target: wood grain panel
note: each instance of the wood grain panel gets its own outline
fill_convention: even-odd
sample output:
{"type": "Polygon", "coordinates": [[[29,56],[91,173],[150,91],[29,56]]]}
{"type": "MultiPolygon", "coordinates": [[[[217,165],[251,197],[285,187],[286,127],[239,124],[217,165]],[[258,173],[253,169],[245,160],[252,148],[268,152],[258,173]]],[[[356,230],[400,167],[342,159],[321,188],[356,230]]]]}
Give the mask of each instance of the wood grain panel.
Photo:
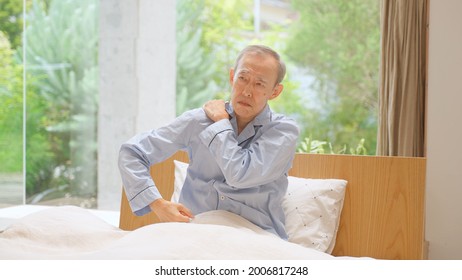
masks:
{"type": "Polygon", "coordinates": [[[306,154],[296,157],[290,175],[311,178],[336,178],[348,180],[343,212],[342,212],[339,230],[333,254],[338,256],[342,255],[355,256],[367,256],[384,259],[422,259],[424,255],[424,217],[425,177],[426,159],[421,158],[333,155],[306,154]]]}

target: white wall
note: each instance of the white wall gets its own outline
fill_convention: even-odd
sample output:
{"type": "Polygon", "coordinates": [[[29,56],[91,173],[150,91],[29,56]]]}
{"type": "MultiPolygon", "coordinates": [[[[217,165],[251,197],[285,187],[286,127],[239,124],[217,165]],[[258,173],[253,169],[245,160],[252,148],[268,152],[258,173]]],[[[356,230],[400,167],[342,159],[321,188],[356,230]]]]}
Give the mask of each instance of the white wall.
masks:
{"type": "Polygon", "coordinates": [[[462,259],[462,180],[458,177],[462,175],[462,20],[462,0],[430,0],[429,55],[428,88],[427,151],[426,233],[426,238],[429,242],[429,259],[462,259]]]}
{"type": "Polygon", "coordinates": [[[117,166],[118,154],[121,144],[139,132],[158,127],[170,121],[175,117],[176,53],[176,1],[166,0],[126,0],[122,1],[100,0],[100,40],[99,47],[100,91],[98,129],[98,208],[108,210],[119,210],[122,184],[119,171],[117,166]]]}

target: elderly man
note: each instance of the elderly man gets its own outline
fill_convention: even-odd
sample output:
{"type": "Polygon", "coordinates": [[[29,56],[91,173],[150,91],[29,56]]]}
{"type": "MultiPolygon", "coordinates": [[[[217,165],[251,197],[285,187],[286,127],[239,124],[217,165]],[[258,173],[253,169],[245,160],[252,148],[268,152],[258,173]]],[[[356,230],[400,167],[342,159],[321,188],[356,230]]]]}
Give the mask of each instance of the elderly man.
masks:
{"type": "Polygon", "coordinates": [[[133,212],[138,216],[154,211],[160,220],[166,222],[188,222],[196,214],[217,209],[229,211],[239,215],[268,231],[287,239],[284,224],[284,214],[281,203],[287,189],[287,173],[291,166],[299,133],[299,129],[293,120],[280,114],[273,113],[269,108],[268,101],[278,97],[283,90],[282,80],[285,74],[285,66],[278,54],[267,46],[252,45],[245,48],[239,53],[234,67],[229,71],[229,79],[232,89],[230,101],[216,100],[208,101],[203,107],[185,112],[168,125],[135,136],[120,147],[119,166],[126,193],[133,212]],[[190,161],[186,177],[178,204],[162,198],[149,173],[149,167],[168,158],[179,150],[187,151],[190,161]]]}

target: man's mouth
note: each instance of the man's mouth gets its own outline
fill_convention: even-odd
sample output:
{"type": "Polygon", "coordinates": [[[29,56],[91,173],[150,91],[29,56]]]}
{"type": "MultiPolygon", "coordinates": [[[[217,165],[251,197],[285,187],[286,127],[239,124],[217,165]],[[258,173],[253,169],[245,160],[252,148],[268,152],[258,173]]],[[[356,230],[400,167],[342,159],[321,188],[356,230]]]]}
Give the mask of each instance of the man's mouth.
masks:
{"type": "Polygon", "coordinates": [[[238,102],[241,106],[250,107],[252,106],[250,104],[246,102],[241,101],[239,102],[238,102]]]}

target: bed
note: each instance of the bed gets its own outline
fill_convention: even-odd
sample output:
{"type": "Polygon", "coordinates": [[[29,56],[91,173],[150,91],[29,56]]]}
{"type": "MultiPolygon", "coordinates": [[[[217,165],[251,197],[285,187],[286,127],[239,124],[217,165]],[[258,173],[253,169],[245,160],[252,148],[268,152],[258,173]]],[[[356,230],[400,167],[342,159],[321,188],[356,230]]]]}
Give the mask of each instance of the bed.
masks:
{"type": "MultiPolygon", "coordinates": [[[[143,216],[133,215],[122,188],[119,228],[109,224],[91,213],[86,209],[74,206],[60,206],[40,211],[17,220],[0,233],[0,259],[161,259],[165,260],[180,259],[188,260],[245,259],[305,259],[323,260],[369,258],[376,259],[426,259],[426,245],[424,237],[425,158],[419,158],[304,154],[296,155],[289,177],[289,188],[282,205],[286,214],[286,228],[289,234],[289,241],[285,241],[232,213],[224,211],[211,211],[197,215],[190,223],[159,223],[154,213],[143,216]]],[[[185,152],[179,152],[164,162],[151,167],[151,174],[164,198],[176,199],[189,160],[185,152]]]]}
{"type": "MultiPolygon", "coordinates": [[[[290,171],[289,175],[296,178],[329,179],[341,179],[347,182],[337,228],[334,234],[336,240],[331,243],[335,246],[328,253],[333,256],[368,257],[380,259],[426,259],[427,246],[424,237],[424,223],[425,219],[424,210],[426,158],[365,156],[314,154],[297,153],[290,171]]],[[[164,198],[174,196],[176,161],[188,163],[187,153],[179,152],[163,163],[155,165],[151,168],[151,174],[164,198]]],[[[141,227],[158,222],[155,213],[139,217],[132,214],[126,198],[123,192],[121,207],[120,229],[129,230],[134,230],[141,227]]]]}

